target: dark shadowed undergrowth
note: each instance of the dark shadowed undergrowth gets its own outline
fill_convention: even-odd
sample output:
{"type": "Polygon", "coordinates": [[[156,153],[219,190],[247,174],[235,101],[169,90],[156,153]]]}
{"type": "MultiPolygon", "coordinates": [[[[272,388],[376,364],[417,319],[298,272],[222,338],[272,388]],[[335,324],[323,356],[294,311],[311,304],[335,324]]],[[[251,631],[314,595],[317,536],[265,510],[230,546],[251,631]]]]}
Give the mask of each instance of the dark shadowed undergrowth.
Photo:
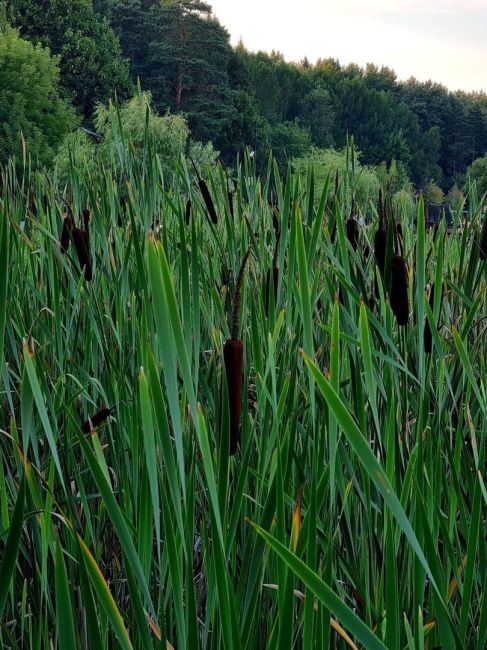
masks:
{"type": "Polygon", "coordinates": [[[43,174],[17,179],[9,166],[3,172],[0,199],[0,429],[0,643],[4,648],[238,648],[392,648],[485,648],[487,642],[486,441],[486,265],[479,198],[473,187],[468,202],[469,217],[458,234],[425,230],[424,206],[420,200],[416,226],[390,208],[386,191],[379,205],[356,206],[373,217],[370,226],[346,225],[352,210],[346,199],[356,182],[353,167],[338,180],[336,198],[315,194],[313,174],[280,176],[274,162],[257,178],[251,158],[243,160],[230,187],[220,166],[203,182],[182,159],[167,176],[147,143],[146,157],[134,159],[122,145],[114,168],[72,169],[67,188],[43,174]],[[250,249],[245,272],[237,289],[242,260],[250,249]],[[224,360],[225,340],[233,347],[224,360]]]}

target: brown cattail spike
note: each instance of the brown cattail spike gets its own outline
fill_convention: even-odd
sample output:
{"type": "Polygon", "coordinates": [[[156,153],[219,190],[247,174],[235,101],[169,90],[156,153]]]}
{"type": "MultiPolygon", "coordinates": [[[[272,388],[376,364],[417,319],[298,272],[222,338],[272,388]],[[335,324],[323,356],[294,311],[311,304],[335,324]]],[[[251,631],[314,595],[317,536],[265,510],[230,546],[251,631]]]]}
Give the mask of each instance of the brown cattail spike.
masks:
{"type": "Polygon", "coordinates": [[[78,259],[81,269],[85,269],[85,279],[90,282],[92,278],[92,270],[91,261],[87,245],[86,236],[85,232],[75,227],[72,231],[72,235],[78,259]]]}
{"type": "Polygon", "coordinates": [[[112,409],[107,407],[103,407],[92,417],[90,418],[81,425],[81,431],[84,433],[89,433],[99,426],[110,416],[112,409]]]}
{"type": "Polygon", "coordinates": [[[71,232],[73,228],[73,221],[69,216],[65,216],[63,220],[63,224],[62,229],[60,240],[60,245],[61,253],[64,254],[66,253],[69,247],[70,238],[71,232]]]}
{"type": "Polygon", "coordinates": [[[392,310],[396,317],[399,326],[406,326],[408,322],[409,311],[408,288],[408,272],[406,263],[404,259],[401,255],[395,254],[392,259],[391,276],[391,283],[390,302],[392,310]]]}
{"type": "Polygon", "coordinates": [[[238,448],[241,413],[241,398],[243,371],[243,341],[239,340],[230,339],[225,342],[223,351],[226,375],[228,393],[230,420],[230,455],[234,455],[238,448]]]}
{"type": "Polygon", "coordinates": [[[357,248],[358,242],[358,228],[359,228],[357,220],[353,217],[350,217],[346,223],[346,228],[347,236],[354,250],[358,249],[357,248]]]}
{"type": "Polygon", "coordinates": [[[199,179],[198,184],[205,204],[209,215],[212,222],[215,226],[218,222],[218,219],[213,201],[207,185],[203,179],[199,179]]]}
{"type": "Polygon", "coordinates": [[[230,455],[235,454],[238,447],[240,423],[241,417],[241,399],[243,368],[243,341],[238,338],[241,302],[241,294],[246,264],[250,253],[250,248],[246,254],[242,262],[236,286],[231,338],[225,342],[223,350],[228,392],[230,415],[230,455]]]}
{"type": "Polygon", "coordinates": [[[218,223],[218,219],[214,204],[206,182],[202,179],[194,162],[190,156],[190,159],[198,179],[198,185],[203,199],[209,215],[212,222],[215,226],[218,223]]]}

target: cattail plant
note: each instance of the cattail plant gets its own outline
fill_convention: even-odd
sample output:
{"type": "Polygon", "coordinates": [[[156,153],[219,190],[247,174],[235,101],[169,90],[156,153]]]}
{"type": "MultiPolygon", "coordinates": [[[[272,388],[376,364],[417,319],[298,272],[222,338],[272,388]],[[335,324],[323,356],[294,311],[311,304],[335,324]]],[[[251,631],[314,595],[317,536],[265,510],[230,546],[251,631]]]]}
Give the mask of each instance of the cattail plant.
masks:
{"type": "Polygon", "coordinates": [[[92,280],[92,269],[91,260],[88,247],[87,246],[86,232],[76,227],[72,231],[72,236],[81,270],[85,269],[85,278],[88,282],[92,280]]]}
{"type": "Polygon", "coordinates": [[[89,433],[99,426],[110,416],[112,409],[108,407],[102,407],[97,413],[87,420],[81,425],[81,431],[84,433],[89,433]]]}
{"type": "Polygon", "coordinates": [[[409,311],[408,288],[408,271],[406,263],[402,255],[396,252],[392,259],[391,274],[391,281],[390,302],[392,310],[396,317],[399,326],[406,326],[408,322],[409,311]]]}
{"type": "Polygon", "coordinates": [[[228,393],[230,418],[230,455],[234,455],[238,449],[241,414],[241,397],[243,374],[243,341],[239,339],[239,329],[241,305],[241,295],[246,264],[250,253],[250,248],[243,259],[238,276],[235,293],[231,337],[225,342],[223,351],[228,393]]]}
{"type": "Polygon", "coordinates": [[[215,207],[208,187],[205,181],[200,176],[196,166],[192,159],[190,158],[194,169],[198,179],[198,185],[209,216],[213,224],[215,225],[218,223],[218,219],[215,207]]]}
{"type": "Polygon", "coordinates": [[[60,249],[62,254],[66,253],[69,247],[71,232],[73,228],[73,222],[70,216],[66,215],[63,220],[63,224],[60,239],[60,249]]]}

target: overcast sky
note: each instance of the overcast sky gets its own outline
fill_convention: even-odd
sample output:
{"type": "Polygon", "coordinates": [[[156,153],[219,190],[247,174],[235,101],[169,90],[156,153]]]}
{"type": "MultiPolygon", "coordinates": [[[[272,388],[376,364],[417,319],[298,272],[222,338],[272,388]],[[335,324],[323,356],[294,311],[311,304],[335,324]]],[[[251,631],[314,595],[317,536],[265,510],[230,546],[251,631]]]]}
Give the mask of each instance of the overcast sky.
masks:
{"type": "Polygon", "coordinates": [[[208,0],[221,23],[229,30],[234,44],[241,38],[249,50],[278,50],[284,54],[286,59],[298,61],[307,56],[312,63],[319,58],[336,58],[343,64],[354,62],[361,64],[371,62],[393,68],[401,80],[413,76],[421,80],[431,79],[443,83],[451,89],[478,90],[487,91],[487,0],[208,0]]]}

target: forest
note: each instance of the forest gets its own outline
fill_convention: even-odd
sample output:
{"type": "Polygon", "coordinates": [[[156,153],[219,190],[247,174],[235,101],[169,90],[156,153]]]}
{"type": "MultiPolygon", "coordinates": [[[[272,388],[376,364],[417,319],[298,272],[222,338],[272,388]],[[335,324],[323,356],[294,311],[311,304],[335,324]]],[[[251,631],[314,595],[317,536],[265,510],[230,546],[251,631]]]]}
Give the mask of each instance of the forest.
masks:
{"type": "Polygon", "coordinates": [[[348,138],[353,137],[363,165],[389,171],[392,164],[399,187],[430,191],[432,198],[465,190],[470,175],[487,190],[487,96],[483,93],[453,92],[433,81],[398,80],[393,70],[369,64],[364,69],[356,65],[341,66],[334,58],[324,58],[311,65],[310,61],[288,62],[278,53],[248,52],[243,42],[232,48],[228,33],[213,14],[210,5],[199,0],[10,0],[3,2],[1,35],[0,160],[21,155],[20,130],[32,157],[41,164],[52,164],[55,153],[73,130],[80,126],[96,133],[97,111],[116,97],[120,104],[130,99],[139,89],[150,93],[152,104],[159,116],[182,116],[191,140],[211,147],[229,167],[247,148],[255,151],[261,169],[271,149],[282,170],[294,159],[318,158],[327,150],[343,150],[348,138]],[[20,70],[22,83],[16,81],[14,70],[20,70]],[[32,74],[39,80],[32,86],[32,74]]]}

